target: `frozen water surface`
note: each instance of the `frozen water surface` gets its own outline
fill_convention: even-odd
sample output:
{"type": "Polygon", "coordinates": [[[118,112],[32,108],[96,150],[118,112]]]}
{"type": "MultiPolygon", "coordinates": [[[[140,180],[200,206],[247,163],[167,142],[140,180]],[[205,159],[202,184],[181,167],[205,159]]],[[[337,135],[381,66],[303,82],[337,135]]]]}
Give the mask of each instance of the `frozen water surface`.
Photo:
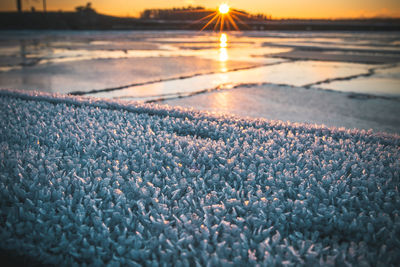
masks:
{"type": "MultiPolygon", "coordinates": [[[[179,103],[194,103],[189,98],[204,92],[217,93],[217,89],[255,88],[259,85],[286,85],[295,88],[313,88],[321,90],[327,89],[347,94],[352,97],[356,94],[388,98],[397,102],[400,95],[399,89],[400,35],[397,31],[392,33],[328,32],[251,32],[227,33],[227,43],[221,42],[219,33],[202,32],[169,31],[161,32],[129,31],[45,32],[25,31],[23,32],[4,32],[0,37],[0,87],[4,88],[78,94],[109,98],[119,98],[143,101],[153,101],[180,98],[179,103]]],[[[303,91],[308,97],[313,98],[311,91],[303,91]]],[[[318,122],[311,116],[307,122],[318,122]]],[[[244,110],[244,113],[258,112],[253,110],[244,110]]],[[[252,90],[247,90],[248,94],[252,96],[252,90]]],[[[352,104],[358,105],[360,98],[352,104]]],[[[260,108],[259,115],[264,114],[260,108]]]]}
{"type": "Polygon", "coordinates": [[[298,86],[303,86],[323,80],[357,75],[367,72],[369,66],[365,65],[348,63],[322,62],[308,61],[274,61],[270,62],[271,65],[248,69],[207,75],[203,75],[185,79],[180,79],[124,89],[110,92],[92,94],[92,96],[107,97],[107,98],[120,97],[133,99],[138,98],[154,99],[181,95],[185,95],[201,91],[205,89],[211,90],[218,87],[231,87],[238,84],[255,83],[253,84],[263,83],[282,84],[298,86]],[[300,68],[303,71],[299,72],[300,68]]]}
{"type": "MultiPolygon", "coordinates": [[[[378,49],[381,53],[391,52],[399,55],[398,34],[360,33],[308,33],[260,32],[228,33],[228,41],[226,47],[221,47],[219,34],[206,32],[135,32],[129,31],[103,32],[99,31],[87,32],[6,32],[0,39],[0,74],[0,86],[19,89],[33,89],[57,92],[90,91],[105,88],[122,86],[140,82],[149,81],[155,63],[164,71],[155,73],[155,79],[161,79],[184,76],[190,74],[201,74],[213,72],[224,72],[241,67],[258,66],[271,62],[270,57],[278,54],[306,48],[313,51],[328,53],[343,53],[343,49],[348,52],[360,50],[364,53],[376,54],[378,49]],[[208,70],[196,68],[204,59],[212,61],[208,70]],[[125,65],[140,65],[143,71],[132,70],[125,65]],[[226,63],[226,67],[215,68],[215,64],[222,61],[226,63]],[[154,61],[153,57],[161,57],[169,60],[154,61]],[[186,64],[182,57],[190,59],[191,64],[186,64]],[[34,80],[43,80],[39,84],[34,80]],[[75,72],[82,75],[74,75],[75,72]]],[[[263,83],[266,79],[260,75],[253,75],[247,80],[243,74],[242,79],[234,81],[240,83],[263,83]]],[[[289,67],[290,75],[307,77],[303,74],[302,65],[293,61],[293,66],[289,67]]],[[[296,78],[286,81],[293,86],[301,82],[296,78]]],[[[337,63],[336,68],[348,69],[346,64],[337,63]]],[[[270,68],[254,71],[259,73],[270,68]]],[[[342,75],[341,71],[336,71],[337,75],[342,75]]]]}
{"type": "Polygon", "coordinates": [[[31,68],[23,68],[19,70],[0,73],[0,80],[2,87],[11,88],[17,88],[29,90],[38,90],[50,92],[70,93],[76,91],[88,91],[97,89],[112,88],[134,83],[134,84],[163,79],[176,78],[183,76],[200,74],[221,71],[222,67],[226,69],[232,69],[255,66],[255,63],[244,63],[233,61],[228,62],[222,65],[219,61],[187,56],[183,57],[149,57],[106,59],[101,59],[95,60],[95,65],[93,60],[84,60],[65,62],[54,64],[40,64],[31,68]]]}
{"type": "Polygon", "coordinates": [[[370,76],[366,77],[361,77],[354,79],[350,80],[338,81],[328,83],[324,83],[318,86],[322,88],[345,92],[361,93],[373,95],[378,95],[390,97],[400,97],[400,66],[394,66],[386,69],[379,69],[370,76]]]}
{"type": "Polygon", "coordinates": [[[323,90],[318,90],[313,88],[307,89],[300,87],[280,86],[264,84],[264,85],[245,87],[239,86],[238,88],[225,90],[219,90],[208,93],[198,94],[188,98],[179,98],[162,101],[168,105],[177,106],[192,107],[201,110],[218,112],[256,118],[260,117],[293,122],[304,122],[333,127],[341,127],[363,129],[367,130],[372,129],[377,132],[381,131],[400,134],[400,102],[394,99],[368,98],[368,96],[350,96],[346,94],[323,90]]]}

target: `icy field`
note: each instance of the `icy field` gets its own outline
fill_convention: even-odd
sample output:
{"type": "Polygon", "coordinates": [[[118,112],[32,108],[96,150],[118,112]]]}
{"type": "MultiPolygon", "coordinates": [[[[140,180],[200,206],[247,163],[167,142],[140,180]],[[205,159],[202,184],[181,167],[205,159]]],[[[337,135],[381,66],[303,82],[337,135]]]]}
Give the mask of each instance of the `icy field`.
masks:
{"type": "Polygon", "coordinates": [[[98,97],[146,100],[167,99],[191,95],[206,90],[243,84],[283,84],[291,86],[302,86],[348,93],[349,92],[390,97],[400,97],[400,32],[287,32],[283,31],[247,32],[225,32],[226,42],[222,42],[221,33],[188,31],[5,31],[0,34],[0,88],[32,90],[60,93],[80,93],[98,97]]]}
{"type": "Polygon", "coordinates": [[[396,266],[400,261],[400,212],[399,176],[400,140],[398,136],[264,120],[245,120],[234,117],[160,106],[65,96],[53,96],[43,93],[24,93],[1,90],[0,96],[0,247],[48,263],[70,266],[74,264],[99,266],[106,265],[114,266],[165,265],[183,266],[276,265],[365,265],[396,266]]]}
{"type": "Polygon", "coordinates": [[[236,115],[303,123],[322,124],[332,127],[354,128],[400,134],[400,119],[395,115],[400,113],[400,32],[295,32],[265,31],[227,32],[223,39],[221,33],[186,31],[6,31],[0,33],[0,88],[82,95],[104,98],[157,102],[177,106],[191,107],[200,110],[224,112],[236,115]]]}

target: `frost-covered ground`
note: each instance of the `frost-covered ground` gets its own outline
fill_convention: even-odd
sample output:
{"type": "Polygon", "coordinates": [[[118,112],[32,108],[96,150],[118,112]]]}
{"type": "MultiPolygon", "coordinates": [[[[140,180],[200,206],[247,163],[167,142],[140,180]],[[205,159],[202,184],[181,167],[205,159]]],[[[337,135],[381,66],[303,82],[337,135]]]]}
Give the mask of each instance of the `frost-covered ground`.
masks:
{"type": "Polygon", "coordinates": [[[400,136],[259,119],[247,119],[155,105],[80,98],[62,95],[54,96],[43,93],[26,93],[1,90],[0,98],[0,248],[47,263],[70,266],[74,264],[100,266],[174,265],[179,266],[278,265],[331,265],[396,266],[400,261],[400,199],[399,188],[400,164],[400,136]]]}

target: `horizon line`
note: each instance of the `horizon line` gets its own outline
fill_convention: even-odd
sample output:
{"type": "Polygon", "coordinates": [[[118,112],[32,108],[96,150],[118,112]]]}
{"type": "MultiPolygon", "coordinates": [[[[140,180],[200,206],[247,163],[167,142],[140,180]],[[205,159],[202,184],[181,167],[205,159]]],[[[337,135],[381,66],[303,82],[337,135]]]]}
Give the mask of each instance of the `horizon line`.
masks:
{"type": "MultiPolygon", "coordinates": [[[[270,14],[258,13],[256,14],[262,14],[267,16],[271,16],[270,20],[361,20],[384,19],[400,19],[400,16],[397,17],[393,16],[369,16],[347,17],[275,17],[270,14]]],[[[61,12],[69,13],[67,12],[73,13],[78,12],[75,10],[68,10],[64,9],[54,10],[46,10],[45,12],[42,10],[37,10],[33,11],[25,9],[21,13],[56,13],[61,12]]],[[[95,8],[96,14],[122,18],[140,19],[140,15],[132,15],[112,14],[105,12],[97,11],[95,8]]],[[[20,13],[16,10],[1,10],[0,13],[20,13]]],[[[147,8],[150,9],[171,10],[174,8],[147,8]]],[[[239,9],[234,9],[237,10],[243,11],[250,15],[254,15],[255,14],[239,9]]],[[[205,9],[203,10],[210,11],[215,11],[215,9],[205,9]]]]}

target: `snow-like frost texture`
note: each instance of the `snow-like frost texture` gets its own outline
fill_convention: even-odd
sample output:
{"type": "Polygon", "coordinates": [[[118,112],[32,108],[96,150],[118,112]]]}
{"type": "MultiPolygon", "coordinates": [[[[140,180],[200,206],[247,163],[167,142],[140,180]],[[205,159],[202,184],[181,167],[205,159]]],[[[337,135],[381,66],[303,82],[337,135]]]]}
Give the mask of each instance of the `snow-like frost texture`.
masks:
{"type": "Polygon", "coordinates": [[[180,266],[279,265],[397,265],[400,261],[399,136],[370,132],[240,118],[161,106],[36,93],[26,93],[2,90],[0,94],[0,247],[52,264],[63,265],[161,266],[168,265],[180,266]]]}

